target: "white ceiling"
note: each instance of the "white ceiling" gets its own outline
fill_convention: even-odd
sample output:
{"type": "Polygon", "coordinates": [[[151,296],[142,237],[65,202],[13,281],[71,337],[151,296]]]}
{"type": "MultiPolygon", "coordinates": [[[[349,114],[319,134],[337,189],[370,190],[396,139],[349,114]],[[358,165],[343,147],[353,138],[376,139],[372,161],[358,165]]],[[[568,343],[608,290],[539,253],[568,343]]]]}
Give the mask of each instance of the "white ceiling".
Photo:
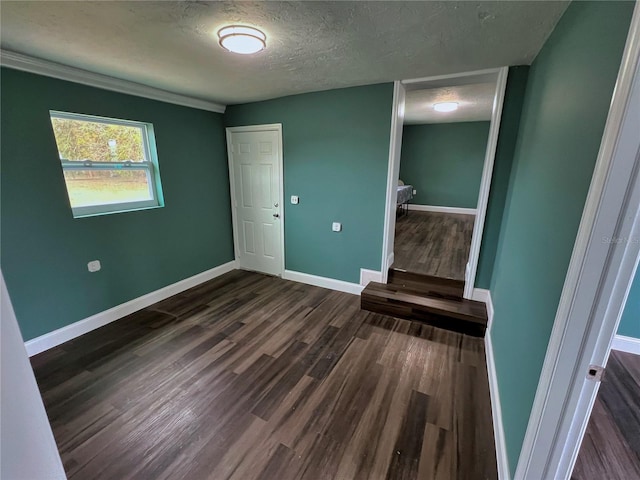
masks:
{"type": "Polygon", "coordinates": [[[530,64],[566,8],[569,2],[506,2],[407,2],[385,1],[363,2],[162,2],[1,1],[1,47],[5,49],[181,94],[226,104],[233,104],[306,92],[511,65],[530,64]],[[236,23],[258,26],[268,35],[268,49],[252,56],[239,56],[224,51],[218,46],[215,32],[222,26],[236,23]]]}
{"type": "Polygon", "coordinates": [[[491,119],[492,109],[496,86],[495,82],[456,86],[408,91],[406,95],[405,112],[405,124],[450,123],[454,122],[487,121],[491,119]],[[441,102],[456,102],[460,105],[457,110],[452,112],[438,112],[433,109],[433,104],[441,102]]]}

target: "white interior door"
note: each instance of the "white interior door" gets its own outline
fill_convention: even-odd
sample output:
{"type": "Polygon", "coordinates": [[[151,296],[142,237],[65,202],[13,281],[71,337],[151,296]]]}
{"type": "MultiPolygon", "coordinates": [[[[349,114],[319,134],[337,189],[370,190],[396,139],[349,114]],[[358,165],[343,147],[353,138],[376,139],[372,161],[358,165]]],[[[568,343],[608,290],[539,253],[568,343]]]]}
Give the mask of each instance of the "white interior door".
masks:
{"type": "Polygon", "coordinates": [[[235,244],[236,254],[240,268],[275,275],[281,275],[284,269],[281,176],[282,163],[281,142],[281,126],[238,127],[226,129],[228,142],[235,244]]]}

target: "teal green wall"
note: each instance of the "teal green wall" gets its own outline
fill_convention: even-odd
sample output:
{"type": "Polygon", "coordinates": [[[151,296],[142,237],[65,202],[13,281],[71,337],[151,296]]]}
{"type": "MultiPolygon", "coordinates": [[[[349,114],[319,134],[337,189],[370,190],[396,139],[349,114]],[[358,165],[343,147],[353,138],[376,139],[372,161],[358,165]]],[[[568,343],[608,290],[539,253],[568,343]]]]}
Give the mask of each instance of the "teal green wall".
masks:
{"type": "Polygon", "coordinates": [[[491,285],[491,290],[495,314],[491,333],[492,337],[508,456],[512,473],[516,468],[553,323],[599,147],[634,5],[630,2],[574,2],[568,8],[532,65],[529,74],[513,167],[491,285]]]}
{"type": "Polygon", "coordinates": [[[516,66],[509,68],[497,146],[494,161],[490,191],[482,239],[475,284],[476,288],[489,289],[493,270],[502,220],[505,207],[506,199],[521,115],[528,74],[530,66],[516,66]]]}
{"type": "Polygon", "coordinates": [[[640,339],[640,267],[636,272],[635,278],[632,284],[617,332],[617,334],[640,339]]]}
{"type": "Polygon", "coordinates": [[[285,204],[285,269],[351,282],[359,283],[360,267],[380,271],[383,232],[393,90],[392,83],[296,95],[268,101],[227,107],[225,122],[227,126],[283,123],[284,190],[285,204]],[[343,222],[343,231],[339,233],[331,232],[332,221],[343,222]],[[290,195],[299,195],[299,205],[290,205],[290,195]]]}
{"type": "Polygon", "coordinates": [[[469,208],[476,208],[484,163],[490,123],[489,121],[473,122],[415,125],[405,125],[403,130],[400,172],[400,179],[407,184],[412,184],[417,191],[411,204],[469,208]]]}
{"type": "Polygon", "coordinates": [[[222,115],[116,93],[8,69],[2,69],[1,108],[1,266],[24,338],[28,340],[234,259],[233,250],[227,165],[222,115]],[[150,122],[154,125],[165,204],[164,208],[76,219],[72,217],[49,116],[49,109],[150,122]],[[87,261],[101,260],[102,270],[96,273],[87,272],[87,261]]]}

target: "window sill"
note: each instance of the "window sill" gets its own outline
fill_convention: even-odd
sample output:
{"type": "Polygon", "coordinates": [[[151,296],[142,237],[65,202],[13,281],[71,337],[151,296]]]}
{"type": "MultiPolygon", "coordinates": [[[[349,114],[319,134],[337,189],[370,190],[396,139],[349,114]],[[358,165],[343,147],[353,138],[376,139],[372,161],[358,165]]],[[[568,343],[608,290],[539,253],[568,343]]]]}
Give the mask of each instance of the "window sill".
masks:
{"type": "Polygon", "coordinates": [[[112,211],[91,213],[75,215],[74,213],[73,217],[74,219],[78,219],[110,215],[126,213],[148,210],[164,208],[164,205],[156,205],[154,206],[149,206],[130,208],[112,211]]]}

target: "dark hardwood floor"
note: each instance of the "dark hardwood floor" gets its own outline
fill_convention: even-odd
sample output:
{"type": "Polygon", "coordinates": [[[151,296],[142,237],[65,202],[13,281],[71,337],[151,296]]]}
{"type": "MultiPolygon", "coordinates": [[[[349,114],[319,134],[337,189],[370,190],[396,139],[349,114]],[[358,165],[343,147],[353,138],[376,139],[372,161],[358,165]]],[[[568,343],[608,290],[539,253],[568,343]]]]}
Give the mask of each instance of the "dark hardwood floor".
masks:
{"type": "Polygon", "coordinates": [[[393,268],[428,275],[459,280],[464,280],[465,267],[468,260],[475,217],[471,215],[410,211],[408,215],[398,218],[396,224],[393,268]]]}
{"type": "Polygon", "coordinates": [[[640,356],[612,350],[603,379],[577,460],[571,480],[625,480],[640,479],[640,356]]]}
{"type": "Polygon", "coordinates": [[[234,271],[32,358],[32,363],[69,479],[240,479],[244,480],[333,479],[446,479],[477,480],[497,478],[487,374],[482,340],[420,324],[360,310],[359,297],[243,271],[234,271]]]}

